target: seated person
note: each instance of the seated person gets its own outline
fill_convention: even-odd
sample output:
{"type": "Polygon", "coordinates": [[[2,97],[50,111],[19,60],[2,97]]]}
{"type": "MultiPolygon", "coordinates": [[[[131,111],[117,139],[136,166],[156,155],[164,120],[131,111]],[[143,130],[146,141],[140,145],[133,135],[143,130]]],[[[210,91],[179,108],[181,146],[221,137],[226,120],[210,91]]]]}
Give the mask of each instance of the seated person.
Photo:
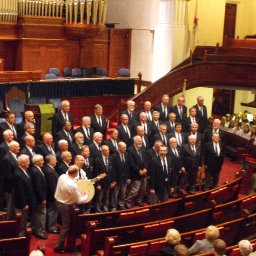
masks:
{"type": "Polygon", "coordinates": [[[177,245],[174,247],[174,256],[189,256],[190,254],[188,249],[185,245],[181,244],[177,245]]]}
{"type": "Polygon", "coordinates": [[[206,228],[205,237],[205,239],[201,240],[197,240],[192,247],[189,248],[190,255],[191,254],[198,254],[207,253],[213,251],[213,243],[219,236],[219,232],[218,228],[212,225],[211,225],[206,228]]]}
{"type": "Polygon", "coordinates": [[[225,256],[226,248],[227,246],[224,240],[220,239],[216,239],[213,244],[214,252],[215,256],[225,256]]]}
{"type": "Polygon", "coordinates": [[[251,135],[250,126],[247,124],[246,123],[243,127],[242,137],[248,140],[250,140],[251,139],[251,135]]]}
{"type": "Polygon", "coordinates": [[[252,245],[249,240],[241,240],[238,244],[238,246],[240,250],[240,252],[242,256],[247,256],[251,253],[253,252],[253,248],[252,245]]]}
{"type": "Polygon", "coordinates": [[[170,256],[174,255],[174,248],[175,246],[180,244],[181,238],[180,233],[175,229],[169,229],[166,234],[165,239],[168,245],[164,248],[159,251],[157,255],[160,256],[168,256],[166,255],[170,256]]]}
{"type": "Polygon", "coordinates": [[[232,128],[232,133],[233,133],[239,136],[242,136],[243,131],[242,128],[242,123],[240,122],[239,121],[233,129],[232,128]]]}

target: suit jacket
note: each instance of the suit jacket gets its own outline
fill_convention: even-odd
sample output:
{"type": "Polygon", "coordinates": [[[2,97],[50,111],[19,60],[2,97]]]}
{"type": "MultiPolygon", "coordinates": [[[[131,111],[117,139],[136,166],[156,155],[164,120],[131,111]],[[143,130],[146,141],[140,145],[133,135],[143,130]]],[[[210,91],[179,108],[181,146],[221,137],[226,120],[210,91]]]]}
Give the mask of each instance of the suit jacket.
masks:
{"type": "Polygon", "coordinates": [[[149,185],[150,189],[154,189],[156,190],[156,194],[157,193],[163,194],[164,190],[165,187],[169,189],[171,184],[171,177],[172,169],[171,160],[169,156],[166,156],[167,167],[167,171],[168,172],[164,171],[160,157],[161,156],[154,158],[152,168],[152,170],[150,170],[150,180],[149,185]]]}
{"type": "MultiPolygon", "coordinates": [[[[202,148],[203,148],[204,144],[204,138],[203,134],[202,134],[198,132],[197,131],[196,138],[196,144],[201,144],[202,148]]],[[[187,144],[188,142],[188,137],[193,134],[190,132],[187,134],[186,141],[187,144]]]]}
{"type": "Polygon", "coordinates": [[[170,135],[171,134],[167,134],[165,135],[166,137],[166,143],[164,140],[163,142],[162,135],[159,133],[155,135],[153,141],[154,139],[154,143],[156,140],[160,140],[167,146],[168,146],[170,135]]]}
{"type": "MultiPolygon", "coordinates": [[[[147,110],[146,112],[143,108],[143,110],[139,111],[138,115],[139,117],[140,113],[144,112],[144,114],[145,112],[148,118],[148,114],[149,114],[147,110]]],[[[149,122],[152,121],[152,112],[154,111],[150,110],[149,112],[151,113],[151,119],[147,118],[148,123],[149,122]]]]}
{"type": "Polygon", "coordinates": [[[198,167],[202,165],[202,156],[201,147],[200,145],[196,145],[196,152],[195,156],[189,144],[185,144],[184,146],[183,144],[183,150],[184,154],[183,156],[184,166],[187,172],[191,171],[189,170],[193,171],[197,170],[198,167]]]}
{"type": "MultiPolygon", "coordinates": [[[[1,138],[1,142],[2,142],[4,141],[3,134],[4,131],[10,129],[9,124],[8,126],[7,122],[2,122],[4,123],[0,123],[0,133],[1,137],[0,138],[1,138]]],[[[16,137],[14,133],[14,140],[18,141],[18,133],[17,126],[15,123],[14,127],[16,132],[16,137]]]]}
{"type": "Polygon", "coordinates": [[[27,146],[24,146],[20,152],[20,154],[24,154],[29,156],[30,160],[30,163],[32,163],[32,159],[33,155],[29,149],[28,150],[27,146]]]}
{"type": "Polygon", "coordinates": [[[134,126],[139,120],[139,116],[138,112],[134,111],[132,112],[132,116],[130,115],[127,109],[124,111],[122,111],[120,115],[124,114],[128,115],[129,123],[129,125],[134,126]]]}
{"type": "Polygon", "coordinates": [[[125,182],[128,178],[129,180],[129,175],[130,161],[128,153],[124,153],[124,157],[125,161],[121,161],[121,158],[119,152],[117,152],[112,156],[113,164],[113,173],[115,177],[115,179],[118,185],[121,185],[124,180],[125,182]]]}
{"type": "MultiPolygon", "coordinates": [[[[190,132],[191,125],[191,121],[190,116],[186,118],[183,126],[183,130],[182,131],[187,133],[190,132]]],[[[199,129],[200,129],[200,125],[199,120],[196,116],[195,120],[198,125],[199,125],[199,129]]]]}
{"type": "Polygon", "coordinates": [[[151,145],[150,142],[149,137],[146,135],[143,136],[145,144],[145,146],[143,142],[143,146],[147,152],[149,150],[151,145]]]}
{"type": "Polygon", "coordinates": [[[178,109],[178,105],[174,105],[171,110],[171,112],[175,113],[176,115],[176,122],[181,123],[183,124],[187,117],[187,108],[186,106],[182,106],[182,114],[181,116],[178,109]]]}
{"type": "Polygon", "coordinates": [[[75,141],[71,146],[71,152],[74,159],[76,155],[80,155],[81,154],[81,150],[79,146],[75,141]]]}
{"type": "Polygon", "coordinates": [[[167,125],[167,133],[170,134],[174,132],[175,131],[175,127],[176,121],[173,125],[173,126],[172,128],[171,124],[169,120],[164,123],[167,125]]]}
{"type": "Polygon", "coordinates": [[[131,146],[133,142],[132,143],[132,138],[133,136],[131,126],[128,125],[128,128],[130,132],[130,139],[129,136],[125,130],[122,124],[120,124],[117,128],[117,129],[119,132],[119,140],[125,142],[127,146],[127,147],[131,146]]]}
{"type": "Polygon", "coordinates": [[[162,249],[158,252],[157,256],[173,256],[174,254],[174,245],[168,244],[167,246],[162,249]]]}
{"type": "Polygon", "coordinates": [[[99,157],[101,156],[101,150],[98,150],[98,149],[95,144],[94,142],[92,143],[91,143],[89,147],[90,151],[90,157],[94,160],[99,157]]]}
{"type": "Polygon", "coordinates": [[[141,179],[141,175],[139,173],[140,170],[146,168],[148,168],[148,160],[146,150],[143,148],[141,148],[142,160],[140,157],[134,145],[133,145],[128,148],[128,152],[130,160],[130,178],[133,180],[139,180],[141,179]]]}
{"type": "Polygon", "coordinates": [[[18,166],[17,161],[9,151],[8,151],[4,157],[2,161],[2,166],[4,182],[4,188],[5,192],[9,192],[10,193],[12,192],[14,183],[13,184],[13,179],[15,171],[18,166]]]}
{"type": "MultiPolygon", "coordinates": [[[[110,155],[111,155],[117,152],[117,149],[114,145],[111,139],[107,139],[109,140],[105,140],[104,143],[104,144],[108,146],[110,151],[110,155]]],[[[117,140],[116,142],[118,145],[119,141],[119,140],[117,140]]]]}
{"type": "Polygon", "coordinates": [[[47,183],[46,178],[43,173],[41,173],[39,169],[35,166],[33,165],[30,169],[30,175],[32,179],[34,191],[35,193],[36,202],[37,204],[41,204],[43,201],[47,199],[47,183]]]}
{"type": "MultiPolygon", "coordinates": [[[[62,130],[65,123],[65,120],[61,111],[62,110],[58,110],[58,112],[53,116],[52,125],[52,134],[55,135],[56,135],[58,131],[62,130]]],[[[71,122],[72,128],[74,124],[74,121],[71,113],[70,112],[66,113],[68,114],[68,120],[71,122]]]]}
{"type": "Polygon", "coordinates": [[[207,171],[214,172],[218,172],[220,171],[224,160],[225,154],[225,146],[221,142],[219,143],[220,151],[219,155],[216,154],[213,144],[213,142],[208,142],[205,146],[204,162],[207,167],[207,171]]]}
{"type": "Polygon", "coordinates": [[[70,139],[67,135],[63,129],[59,131],[58,131],[56,135],[56,144],[57,146],[57,142],[60,140],[66,140],[68,143],[69,147],[69,151],[71,151],[71,146],[74,141],[75,143],[74,135],[72,131],[69,132],[69,133],[71,137],[71,141],[70,139]]]}
{"type": "MultiPolygon", "coordinates": [[[[17,124],[18,138],[21,138],[24,134],[25,133],[24,126],[26,123],[26,122],[24,119],[22,122],[17,124]]],[[[36,139],[37,141],[40,137],[39,127],[39,123],[35,122],[32,123],[35,125],[35,132],[34,136],[36,139]]]]}
{"type": "Polygon", "coordinates": [[[102,173],[106,173],[106,177],[100,181],[99,182],[98,184],[102,186],[103,189],[108,189],[110,188],[110,184],[115,181],[115,177],[113,171],[113,161],[111,156],[108,157],[108,163],[109,161],[108,168],[104,163],[102,155],[101,156],[96,158],[95,163],[95,172],[96,176],[102,173]]]}
{"type": "Polygon", "coordinates": [[[59,175],[60,177],[62,174],[66,174],[67,171],[69,166],[67,166],[67,164],[62,161],[59,163],[58,162],[57,171],[57,172],[59,175]]]}
{"type": "Polygon", "coordinates": [[[167,107],[167,115],[166,117],[163,111],[161,103],[160,105],[156,105],[154,108],[154,110],[159,112],[160,114],[160,120],[164,122],[166,122],[168,120],[168,116],[171,111],[172,107],[173,106],[169,105],[167,107]]]}
{"type": "Polygon", "coordinates": [[[93,140],[94,129],[91,127],[89,129],[90,136],[88,138],[86,133],[85,135],[85,132],[82,126],[81,126],[75,130],[75,133],[80,132],[84,135],[84,144],[89,146],[92,142],[93,140]]]}
{"type": "Polygon", "coordinates": [[[205,105],[203,105],[203,114],[202,116],[202,111],[200,111],[198,106],[197,104],[192,107],[196,108],[196,114],[197,112],[196,117],[200,120],[198,121],[199,127],[199,132],[204,133],[208,126],[208,122],[207,109],[205,105]]]}
{"type": "Polygon", "coordinates": [[[105,139],[107,131],[108,125],[108,119],[105,117],[107,116],[101,115],[102,126],[101,127],[98,123],[98,119],[97,121],[96,116],[94,113],[92,116],[91,114],[91,126],[94,130],[94,132],[101,132],[103,135],[105,139]]]}
{"type": "MultiPolygon", "coordinates": [[[[45,143],[42,143],[38,145],[35,150],[37,154],[41,154],[44,158],[48,155],[53,153],[50,151],[45,143]]],[[[52,149],[55,153],[53,145],[52,148],[52,149]]]]}
{"type": "Polygon", "coordinates": [[[36,199],[35,198],[32,180],[28,173],[27,172],[28,176],[18,167],[15,171],[14,179],[13,179],[15,184],[14,189],[14,204],[17,209],[23,209],[27,204],[32,209],[35,204],[36,199]]]}
{"type": "MultiPolygon", "coordinates": [[[[147,130],[147,134],[146,132],[145,130],[145,136],[146,134],[149,138],[152,134],[152,126],[149,121],[147,123],[146,121],[147,130]]],[[[142,126],[143,127],[141,122],[137,122],[135,126],[137,127],[138,126],[142,126]]],[[[136,132],[136,127],[135,130],[136,132]]]]}
{"type": "MultiPolygon", "coordinates": [[[[211,128],[212,129],[208,129],[205,134],[205,143],[210,142],[208,141],[212,141],[213,129],[211,128]]],[[[224,130],[223,132],[220,128],[218,131],[218,132],[220,139],[220,141],[224,144],[226,143],[225,136],[224,130]]]]}
{"type": "Polygon", "coordinates": [[[47,201],[50,202],[55,202],[55,200],[54,196],[57,184],[57,183],[59,176],[55,169],[56,168],[51,168],[50,166],[46,164],[42,169],[46,179],[47,185],[47,201]]]}
{"type": "MultiPolygon", "coordinates": [[[[186,134],[182,132],[181,134],[182,144],[182,145],[186,143],[187,135],[186,134]]],[[[170,133],[170,138],[176,138],[176,139],[178,143],[178,137],[177,139],[176,134],[174,131],[171,135],[170,133]]]]}
{"type": "MultiPolygon", "coordinates": [[[[0,164],[2,160],[5,155],[9,150],[9,146],[8,145],[5,141],[1,143],[0,146],[0,164]]],[[[1,171],[1,167],[0,169],[1,171]]]]}
{"type": "Polygon", "coordinates": [[[94,162],[92,158],[90,157],[88,159],[89,161],[89,165],[85,164],[84,164],[82,168],[86,174],[86,176],[88,179],[92,179],[92,178],[96,177],[96,175],[94,169],[94,162]]]}

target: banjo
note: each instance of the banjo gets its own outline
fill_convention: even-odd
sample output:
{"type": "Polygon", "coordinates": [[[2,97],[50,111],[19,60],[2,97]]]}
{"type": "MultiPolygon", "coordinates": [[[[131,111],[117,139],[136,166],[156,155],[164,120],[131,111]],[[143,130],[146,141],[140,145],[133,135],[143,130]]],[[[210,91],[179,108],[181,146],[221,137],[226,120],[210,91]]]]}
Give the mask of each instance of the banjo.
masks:
{"type": "Polygon", "coordinates": [[[94,178],[89,180],[80,179],[77,181],[77,185],[79,189],[81,195],[88,195],[88,197],[85,203],[89,203],[93,198],[95,193],[95,190],[94,185],[95,181],[100,180],[106,177],[107,176],[106,173],[103,173],[94,178]]]}

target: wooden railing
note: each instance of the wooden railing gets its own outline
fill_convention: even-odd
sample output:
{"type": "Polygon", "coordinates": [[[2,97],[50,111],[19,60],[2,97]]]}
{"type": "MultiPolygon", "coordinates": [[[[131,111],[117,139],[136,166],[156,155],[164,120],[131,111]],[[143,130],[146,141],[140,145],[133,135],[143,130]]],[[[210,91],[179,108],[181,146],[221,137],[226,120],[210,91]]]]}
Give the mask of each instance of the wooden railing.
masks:
{"type": "Polygon", "coordinates": [[[219,62],[209,63],[205,63],[198,63],[186,66],[182,68],[173,71],[169,73],[154,83],[146,89],[132,98],[136,103],[136,109],[142,109],[144,101],[148,100],[152,102],[152,105],[156,105],[160,101],[162,94],[167,94],[171,97],[182,91],[183,87],[184,79],[187,79],[187,85],[186,89],[190,89],[201,86],[213,87],[224,86],[236,87],[256,88],[256,64],[246,63],[229,63],[219,62]]]}

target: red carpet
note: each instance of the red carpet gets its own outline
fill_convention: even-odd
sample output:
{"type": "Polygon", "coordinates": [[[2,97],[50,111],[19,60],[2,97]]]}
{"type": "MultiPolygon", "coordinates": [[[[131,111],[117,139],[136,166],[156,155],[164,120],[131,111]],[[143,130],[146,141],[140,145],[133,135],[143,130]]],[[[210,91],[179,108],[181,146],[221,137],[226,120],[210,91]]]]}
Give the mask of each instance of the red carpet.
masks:
{"type": "MultiPolygon", "coordinates": [[[[74,255],[80,255],[80,253],[58,254],[54,253],[53,250],[58,238],[58,235],[49,234],[48,236],[48,240],[40,240],[32,236],[31,243],[31,250],[36,249],[39,245],[41,246],[45,246],[46,250],[45,256],[65,255],[69,256],[74,255]]],[[[239,164],[234,163],[227,159],[224,162],[223,168],[220,177],[220,185],[224,184],[225,182],[234,180],[235,179],[235,175],[237,171],[241,170],[241,165],[239,164]]],[[[81,241],[77,241],[78,243],[81,241]]]]}

